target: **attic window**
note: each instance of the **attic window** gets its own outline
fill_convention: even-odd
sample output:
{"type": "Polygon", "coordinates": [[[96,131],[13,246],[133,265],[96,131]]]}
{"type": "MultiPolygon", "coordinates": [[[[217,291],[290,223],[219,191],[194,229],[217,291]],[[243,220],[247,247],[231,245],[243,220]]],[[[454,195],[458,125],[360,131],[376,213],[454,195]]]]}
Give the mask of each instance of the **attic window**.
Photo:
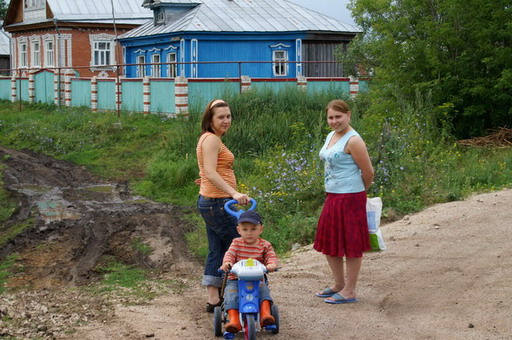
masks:
{"type": "Polygon", "coordinates": [[[40,9],[45,8],[45,0],[25,0],[24,3],[24,8],[27,9],[40,9]]]}
{"type": "Polygon", "coordinates": [[[157,24],[161,24],[165,23],[165,12],[164,10],[160,10],[157,15],[156,22],[157,24]]]}

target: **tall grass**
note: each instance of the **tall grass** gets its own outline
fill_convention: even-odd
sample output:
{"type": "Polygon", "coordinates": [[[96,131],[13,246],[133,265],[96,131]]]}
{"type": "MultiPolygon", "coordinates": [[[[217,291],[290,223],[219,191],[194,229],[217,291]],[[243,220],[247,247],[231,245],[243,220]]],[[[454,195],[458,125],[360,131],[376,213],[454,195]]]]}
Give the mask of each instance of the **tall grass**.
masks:
{"type": "MultiPolygon", "coordinates": [[[[113,113],[92,113],[84,109],[58,109],[54,107],[29,106],[20,113],[8,102],[0,104],[0,144],[17,148],[28,148],[85,165],[100,176],[130,181],[131,186],[137,193],[165,202],[193,207],[199,190],[193,181],[198,175],[195,152],[202,108],[193,106],[189,120],[171,119],[157,115],[123,114],[119,120],[113,113]]],[[[264,237],[271,241],[280,253],[286,252],[295,243],[305,244],[312,241],[320,208],[323,202],[323,167],[318,158],[318,152],[328,131],[323,108],[331,100],[340,96],[335,91],[311,94],[288,88],[277,93],[271,90],[250,91],[241,95],[226,93],[223,97],[230,105],[234,119],[232,127],[223,140],[236,156],[235,169],[241,192],[248,193],[257,200],[265,222],[264,237]]],[[[417,211],[433,203],[464,199],[469,193],[510,187],[512,179],[512,149],[460,147],[450,138],[450,125],[442,119],[448,108],[433,106],[428,96],[419,94],[413,102],[399,97],[381,99],[373,92],[349,101],[352,108],[352,124],[366,142],[376,171],[375,183],[369,194],[382,197],[384,202],[384,217],[390,220],[417,211]]],[[[206,240],[201,220],[196,218],[198,229],[187,238],[199,254],[205,255],[206,240]]]]}

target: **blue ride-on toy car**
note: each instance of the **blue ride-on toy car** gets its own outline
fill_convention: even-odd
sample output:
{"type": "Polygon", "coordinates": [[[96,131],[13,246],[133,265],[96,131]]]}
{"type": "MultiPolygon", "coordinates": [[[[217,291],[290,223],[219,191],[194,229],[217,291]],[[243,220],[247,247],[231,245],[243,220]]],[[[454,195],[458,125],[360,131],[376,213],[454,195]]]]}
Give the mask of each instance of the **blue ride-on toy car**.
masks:
{"type": "MultiPolygon", "coordinates": [[[[260,311],[259,286],[262,279],[268,284],[266,276],[266,267],[258,261],[253,259],[248,259],[237,262],[230,271],[235,274],[238,278],[239,310],[243,335],[245,340],[252,340],[256,339],[256,332],[260,331],[264,329],[276,335],[279,331],[279,314],[277,305],[273,303],[271,309],[271,313],[275,320],[274,324],[263,327],[260,326],[260,311]]],[[[236,333],[224,332],[222,330],[223,325],[227,320],[227,315],[223,305],[214,308],[214,330],[215,336],[222,336],[226,339],[234,339],[236,333]]],[[[226,273],[220,293],[223,296],[227,275],[226,273]]]]}

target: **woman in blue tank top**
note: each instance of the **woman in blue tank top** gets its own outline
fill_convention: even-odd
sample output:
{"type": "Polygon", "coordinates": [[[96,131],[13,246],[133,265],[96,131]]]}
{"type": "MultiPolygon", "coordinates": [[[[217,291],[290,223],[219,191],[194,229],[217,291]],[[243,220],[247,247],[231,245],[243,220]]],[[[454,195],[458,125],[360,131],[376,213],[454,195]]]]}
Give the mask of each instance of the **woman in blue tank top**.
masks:
{"type": "Polygon", "coordinates": [[[350,125],[351,112],[346,102],[339,100],[333,100],[326,106],[327,120],[328,124],[333,131],[327,136],[325,143],[320,152],[320,157],[324,163],[324,173],[326,197],[323,209],[319,219],[314,245],[314,249],[325,254],[333,275],[334,281],[333,285],[316,294],[319,297],[326,298],[324,302],[337,304],[357,302],[356,285],[362,262],[363,252],[370,250],[369,236],[366,212],[366,191],[372,183],[374,172],[366,146],[362,138],[350,125]]]}

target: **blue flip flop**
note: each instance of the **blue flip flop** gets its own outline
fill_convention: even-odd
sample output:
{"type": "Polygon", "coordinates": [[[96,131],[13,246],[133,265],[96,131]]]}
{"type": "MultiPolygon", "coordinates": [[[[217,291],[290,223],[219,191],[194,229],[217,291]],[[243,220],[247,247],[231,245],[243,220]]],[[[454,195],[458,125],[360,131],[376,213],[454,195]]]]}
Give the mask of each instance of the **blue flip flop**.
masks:
{"type": "Polygon", "coordinates": [[[337,293],[330,288],[325,288],[321,293],[317,293],[316,295],[317,297],[326,298],[330,297],[337,293]]]}
{"type": "Polygon", "coordinates": [[[332,304],[339,304],[352,303],[356,303],[358,300],[355,298],[345,298],[341,295],[337,293],[334,294],[330,296],[334,298],[334,300],[325,299],[324,302],[332,304]]]}

